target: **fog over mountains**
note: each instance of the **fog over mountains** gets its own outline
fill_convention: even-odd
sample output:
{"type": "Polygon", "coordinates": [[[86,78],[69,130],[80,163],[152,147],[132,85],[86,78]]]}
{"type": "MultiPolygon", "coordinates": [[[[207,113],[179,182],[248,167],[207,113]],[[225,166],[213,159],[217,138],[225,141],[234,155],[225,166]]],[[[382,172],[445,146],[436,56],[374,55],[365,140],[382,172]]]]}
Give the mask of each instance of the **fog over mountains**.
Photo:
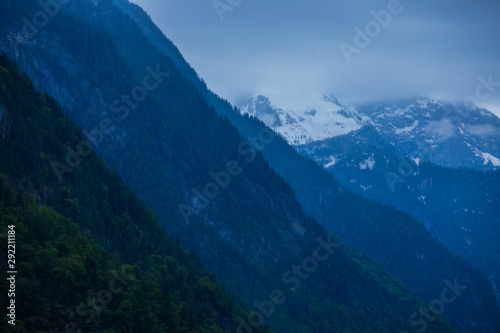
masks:
{"type": "Polygon", "coordinates": [[[251,94],[313,96],[317,94],[333,94],[345,104],[392,100],[422,96],[459,102],[470,96],[474,96],[478,86],[491,77],[496,84],[492,90],[481,89],[481,105],[500,116],[500,41],[497,37],[500,30],[500,3],[495,0],[485,0],[480,2],[439,0],[429,2],[402,0],[398,1],[378,0],[366,2],[315,0],[308,2],[293,0],[287,2],[258,0],[250,1],[208,1],[194,5],[173,0],[133,0],[148,12],[156,24],[181,50],[186,59],[215,92],[237,105],[241,105],[251,94]],[[349,64],[341,47],[342,43],[356,47],[360,53],[352,53],[349,64]],[[374,18],[394,7],[387,24],[383,26],[374,18]],[[221,22],[214,3],[228,3],[221,22]],[[367,29],[372,29],[363,42],[355,40],[358,30],[366,34],[367,29]]]}

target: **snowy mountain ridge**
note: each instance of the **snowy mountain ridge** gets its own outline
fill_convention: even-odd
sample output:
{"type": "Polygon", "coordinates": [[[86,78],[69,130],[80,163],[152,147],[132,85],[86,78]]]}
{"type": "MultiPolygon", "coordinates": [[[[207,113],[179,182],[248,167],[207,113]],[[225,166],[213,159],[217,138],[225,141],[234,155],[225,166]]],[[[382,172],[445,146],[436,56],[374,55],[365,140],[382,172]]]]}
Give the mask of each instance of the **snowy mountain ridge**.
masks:
{"type": "Polygon", "coordinates": [[[369,117],[374,128],[386,141],[408,157],[425,161],[429,161],[442,166],[455,168],[460,167],[466,167],[478,169],[495,169],[500,167],[500,119],[494,114],[485,109],[477,108],[471,109],[461,104],[451,103],[430,99],[417,99],[405,101],[363,105],[358,108],[358,112],[369,117]]]}
{"type": "Polygon", "coordinates": [[[290,102],[290,100],[281,96],[273,96],[269,97],[261,95],[254,95],[248,99],[240,109],[241,113],[254,116],[262,121],[276,132],[280,134],[292,145],[301,145],[337,136],[346,134],[359,129],[369,120],[367,116],[361,116],[354,108],[342,106],[334,96],[322,96],[307,102],[290,102]]]}
{"type": "MultiPolygon", "coordinates": [[[[471,109],[459,104],[450,103],[428,98],[417,98],[408,100],[358,105],[356,108],[343,106],[334,96],[323,96],[298,102],[295,96],[292,101],[282,96],[273,96],[253,95],[241,107],[241,113],[257,117],[276,132],[280,134],[293,146],[316,145],[318,142],[343,135],[354,135],[363,127],[371,127],[382,137],[385,142],[406,156],[416,160],[429,161],[442,166],[451,167],[468,167],[478,169],[493,169],[500,168],[500,118],[487,110],[479,108],[471,109]]],[[[331,156],[336,160],[342,156],[331,156]]]]}

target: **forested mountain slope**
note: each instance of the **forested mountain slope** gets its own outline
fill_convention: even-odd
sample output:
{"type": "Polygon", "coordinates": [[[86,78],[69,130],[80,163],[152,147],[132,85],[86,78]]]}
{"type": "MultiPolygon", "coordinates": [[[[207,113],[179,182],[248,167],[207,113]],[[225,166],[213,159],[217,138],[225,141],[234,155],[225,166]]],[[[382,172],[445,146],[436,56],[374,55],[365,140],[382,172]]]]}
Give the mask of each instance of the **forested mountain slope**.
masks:
{"type": "Polygon", "coordinates": [[[500,170],[482,171],[465,168],[446,168],[431,163],[409,158],[405,153],[392,146],[370,127],[365,127],[361,130],[345,135],[297,147],[300,153],[315,160],[320,164],[327,165],[327,169],[347,188],[364,196],[394,207],[416,218],[428,229],[431,234],[451,250],[467,259],[470,263],[481,270],[489,278],[499,301],[500,295],[499,283],[500,279],[500,170]]]}
{"type": "MultiPolygon", "coordinates": [[[[395,210],[371,200],[367,200],[341,186],[337,180],[325,170],[312,161],[299,155],[295,149],[287,144],[285,140],[278,137],[264,146],[257,144],[253,147],[260,149],[271,167],[288,181],[294,190],[306,213],[313,217],[328,230],[332,231],[371,256],[413,289],[420,297],[429,302],[441,291],[443,281],[463,260],[449,253],[442,245],[431,236],[419,222],[395,210]]],[[[178,50],[151,21],[149,17],[137,6],[121,0],[114,0],[122,9],[135,20],[152,43],[160,50],[171,58],[182,72],[214,108],[220,114],[228,118],[235,127],[249,140],[266,127],[260,120],[243,115],[226,101],[209,90],[193,69],[186,62],[178,50]]],[[[445,317],[459,327],[475,330],[473,321],[468,320],[475,307],[472,299],[464,307],[444,313],[445,317]]],[[[492,321],[497,322],[498,315],[492,315],[492,321]]],[[[487,281],[484,276],[479,278],[483,284],[487,281]]],[[[498,304],[490,303],[493,308],[498,309],[498,304]]],[[[479,316],[483,315],[484,311],[478,311],[479,316]]],[[[468,273],[463,277],[469,279],[468,273]]],[[[490,290],[489,286],[483,288],[490,290]]]]}
{"type": "MultiPolygon", "coordinates": [[[[145,331],[150,332],[220,332],[235,331],[239,317],[245,318],[249,315],[235,304],[235,298],[218,284],[214,275],[204,270],[196,256],[184,250],[170,238],[160,226],[156,217],[133,193],[105,163],[89,150],[85,157],[86,161],[66,176],[65,182],[59,182],[51,162],[65,158],[67,147],[77,146],[83,137],[78,128],[63,114],[61,109],[53,99],[37,92],[27,76],[20,73],[16,64],[2,54],[0,60],[0,224],[2,234],[0,266],[5,273],[8,269],[6,240],[9,229],[15,232],[15,264],[17,268],[15,326],[7,323],[8,318],[4,315],[1,324],[2,332],[74,332],[78,331],[121,332],[145,331]]],[[[1,302],[3,309],[8,306],[7,292],[2,293],[1,302]]],[[[0,283],[2,290],[9,290],[9,281],[3,278],[0,283]]]]}

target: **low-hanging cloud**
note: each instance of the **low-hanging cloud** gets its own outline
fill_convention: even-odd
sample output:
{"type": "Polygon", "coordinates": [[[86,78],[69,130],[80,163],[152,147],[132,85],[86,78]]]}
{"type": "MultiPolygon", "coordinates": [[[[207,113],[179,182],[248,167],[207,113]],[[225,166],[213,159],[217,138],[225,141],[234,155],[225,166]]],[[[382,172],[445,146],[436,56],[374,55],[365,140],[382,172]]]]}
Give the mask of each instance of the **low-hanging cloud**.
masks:
{"type": "Polygon", "coordinates": [[[254,0],[237,2],[232,11],[225,12],[223,22],[213,6],[213,1],[175,0],[132,0],[144,8],[163,31],[179,48],[185,57],[213,90],[234,103],[256,93],[313,94],[335,94],[343,103],[358,103],[368,101],[419,96],[427,96],[459,101],[475,93],[479,77],[492,76],[499,86],[481,103],[500,114],[500,2],[496,0],[438,0],[432,1],[400,0],[397,8],[402,10],[391,15],[390,23],[370,32],[370,43],[352,56],[349,64],[340,45],[346,43],[355,46],[355,27],[366,33],[367,24],[377,22],[374,15],[395,5],[398,0],[356,1],[343,0],[279,1],[254,0]]]}

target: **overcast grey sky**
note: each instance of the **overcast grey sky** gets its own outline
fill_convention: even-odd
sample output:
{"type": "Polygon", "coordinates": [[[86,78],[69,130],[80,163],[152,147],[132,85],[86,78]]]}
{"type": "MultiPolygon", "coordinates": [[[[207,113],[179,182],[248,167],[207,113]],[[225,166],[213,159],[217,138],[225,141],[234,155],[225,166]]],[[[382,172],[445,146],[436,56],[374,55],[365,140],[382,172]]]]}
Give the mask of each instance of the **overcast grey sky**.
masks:
{"type": "Polygon", "coordinates": [[[500,0],[494,0],[308,0],[288,0],[284,1],[258,0],[131,0],[144,8],[169,39],[175,43],[186,59],[214,92],[235,103],[256,93],[279,93],[306,97],[312,94],[334,94],[345,104],[422,95],[460,101],[471,95],[500,116],[500,0]],[[356,28],[364,34],[355,41],[356,28]],[[494,83],[485,86],[478,77],[494,83]],[[372,12],[379,13],[378,23],[372,12]]]}

